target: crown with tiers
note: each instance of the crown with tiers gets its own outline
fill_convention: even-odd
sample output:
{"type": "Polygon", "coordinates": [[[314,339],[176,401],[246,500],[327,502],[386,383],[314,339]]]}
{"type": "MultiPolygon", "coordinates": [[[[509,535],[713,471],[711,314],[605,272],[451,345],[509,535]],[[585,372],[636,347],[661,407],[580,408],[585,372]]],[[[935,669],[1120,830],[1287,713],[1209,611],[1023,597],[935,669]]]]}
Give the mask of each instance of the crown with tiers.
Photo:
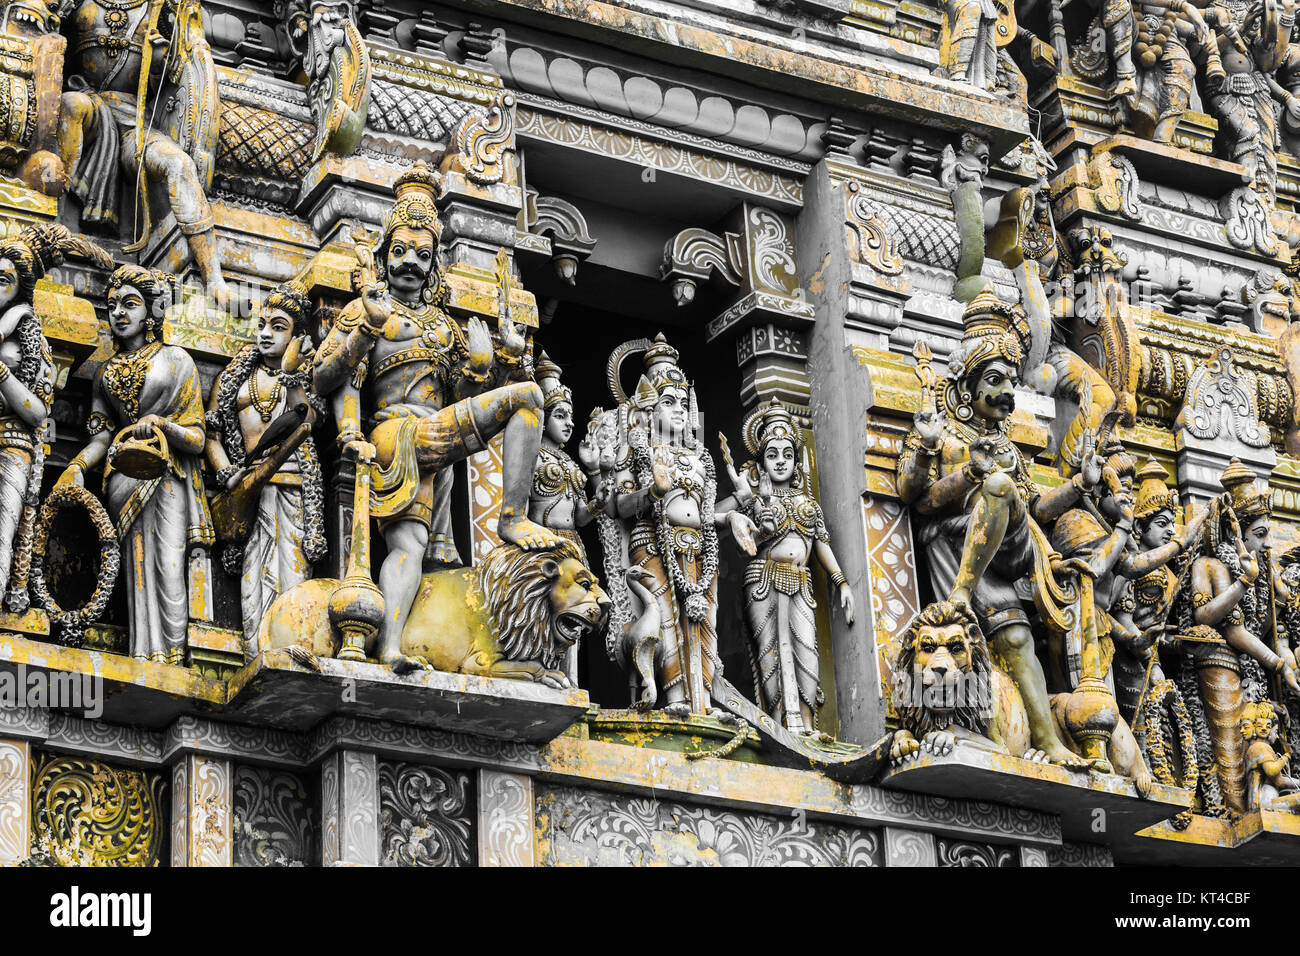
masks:
{"type": "Polygon", "coordinates": [[[543,392],[545,408],[548,412],[555,406],[561,403],[573,404],[572,390],[560,383],[561,369],[549,357],[544,350],[535,367],[536,379],[543,392]]]}
{"type": "Polygon", "coordinates": [[[427,229],[440,236],[442,227],[438,217],[435,199],[440,180],[439,175],[428,167],[423,161],[417,161],[411,169],[397,178],[394,184],[395,201],[386,223],[385,238],[389,237],[399,227],[404,226],[415,229],[427,229]]]}
{"type": "Polygon", "coordinates": [[[692,384],[678,365],[679,352],[668,344],[663,334],[659,333],[644,355],[645,372],[642,378],[656,394],[669,387],[677,388],[683,391],[688,391],[692,384]]]}
{"type": "Polygon", "coordinates": [[[961,379],[989,361],[1000,359],[1016,367],[1022,363],[1031,341],[1031,331],[1025,312],[1020,306],[1002,301],[988,288],[975,296],[963,313],[963,333],[961,341],[949,358],[949,373],[953,378],[961,379]]]}
{"type": "Polygon", "coordinates": [[[1135,475],[1138,483],[1134,513],[1134,517],[1145,520],[1164,510],[1177,513],[1179,501],[1176,490],[1168,486],[1165,468],[1152,458],[1148,457],[1135,475]]]}
{"type": "Polygon", "coordinates": [[[1234,457],[1221,475],[1220,482],[1230,496],[1232,508],[1239,521],[1251,520],[1271,514],[1271,499],[1268,493],[1259,491],[1256,486],[1258,476],[1238,459],[1234,457]]]}
{"type": "Polygon", "coordinates": [[[743,431],[745,446],[751,455],[758,455],[763,447],[770,441],[784,439],[791,441],[797,452],[801,444],[800,430],[791,413],[777,398],[772,398],[769,403],[749,415],[745,421],[743,431]]]}

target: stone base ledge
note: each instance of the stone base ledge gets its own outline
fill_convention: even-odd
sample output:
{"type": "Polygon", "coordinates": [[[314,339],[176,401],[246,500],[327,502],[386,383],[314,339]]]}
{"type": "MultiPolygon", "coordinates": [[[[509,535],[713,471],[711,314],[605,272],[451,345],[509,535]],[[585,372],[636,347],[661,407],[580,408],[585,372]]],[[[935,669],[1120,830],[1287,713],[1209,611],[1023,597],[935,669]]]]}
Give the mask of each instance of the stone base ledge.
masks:
{"type": "Polygon", "coordinates": [[[1150,865],[1271,866],[1300,866],[1300,815],[1277,811],[1262,810],[1248,813],[1232,820],[1193,815],[1191,824],[1184,830],[1177,830],[1168,821],[1146,828],[1131,838],[1119,842],[1112,848],[1117,862],[1150,865]]]}
{"type": "Polygon", "coordinates": [[[881,786],[953,798],[1000,803],[1060,815],[1064,838],[1106,843],[1116,834],[1131,834],[1167,819],[1190,807],[1192,798],[1188,791],[1156,783],[1147,798],[1140,797],[1132,781],[1121,776],[1088,772],[1072,772],[1058,766],[1034,762],[959,745],[945,757],[926,755],[887,770],[880,779],[881,786]]]}

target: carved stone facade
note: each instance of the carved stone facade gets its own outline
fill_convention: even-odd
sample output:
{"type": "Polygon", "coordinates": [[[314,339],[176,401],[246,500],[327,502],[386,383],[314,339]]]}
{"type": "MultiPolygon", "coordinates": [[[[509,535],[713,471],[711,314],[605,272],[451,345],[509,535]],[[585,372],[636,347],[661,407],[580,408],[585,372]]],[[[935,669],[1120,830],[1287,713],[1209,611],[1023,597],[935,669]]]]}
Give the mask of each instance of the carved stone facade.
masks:
{"type": "Polygon", "coordinates": [[[131,0],[19,1],[0,23],[0,865],[349,866],[749,865],[1017,867],[1300,861],[1300,779],[1290,768],[1300,729],[1300,62],[1294,11],[1281,1],[1021,5],[966,2],[571,0],[131,0]],[[927,693],[957,677],[969,699],[927,693]]]}

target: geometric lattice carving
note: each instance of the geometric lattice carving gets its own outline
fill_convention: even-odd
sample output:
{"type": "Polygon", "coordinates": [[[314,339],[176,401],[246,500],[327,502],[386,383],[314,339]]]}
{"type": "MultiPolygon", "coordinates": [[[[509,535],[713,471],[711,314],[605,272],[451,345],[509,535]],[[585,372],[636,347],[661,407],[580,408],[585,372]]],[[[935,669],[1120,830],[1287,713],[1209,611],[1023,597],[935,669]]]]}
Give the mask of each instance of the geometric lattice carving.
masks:
{"type": "Polygon", "coordinates": [[[299,181],[311,162],[311,150],[315,134],[311,124],[283,116],[270,110],[237,103],[224,103],[217,152],[219,166],[248,175],[291,182],[299,181]]]}
{"type": "Polygon", "coordinates": [[[439,143],[447,142],[451,133],[467,114],[481,111],[482,107],[410,87],[376,79],[371,85],[371,106],[368,116],[369,127],[376,132],[386,132],[439,143]]]}

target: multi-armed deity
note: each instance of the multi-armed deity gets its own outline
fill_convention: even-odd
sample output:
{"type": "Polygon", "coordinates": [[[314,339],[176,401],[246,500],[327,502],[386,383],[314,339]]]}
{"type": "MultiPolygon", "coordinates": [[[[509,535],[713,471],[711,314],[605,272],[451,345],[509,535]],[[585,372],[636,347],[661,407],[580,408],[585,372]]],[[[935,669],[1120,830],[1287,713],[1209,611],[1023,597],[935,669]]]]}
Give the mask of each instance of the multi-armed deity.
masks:
{"type": "Polygon", "coordinates": [[[721,673],[716,630],[719,546],[718,527],[728,526],[742,550],[754,554],[753,523],[737,508],[734,497],[718,500],[716,467],[700,435],[699,414],[693,387],[678,364],[679,354],[660,334],[653,343],[643,340],[620,346],[610,358],[608,381],[620,406],[618,417],[625,426],[617,447],[601,457],[612,472],[602,480],[614,482],[610,508],[626,535],[626,545],[606,540],[606,567],[615,589],[625,584],[629,567],[621,564],[623,547],[639,581],[635,590],[643,602],[637,625],[647,624],[657,639],[654,670],[658,690],[670,714],[710,713],[713,678],[721,673]],[[622,360],[638,351],[644,352],[644,371],[631,398],[618,383],[622,360]]]}

